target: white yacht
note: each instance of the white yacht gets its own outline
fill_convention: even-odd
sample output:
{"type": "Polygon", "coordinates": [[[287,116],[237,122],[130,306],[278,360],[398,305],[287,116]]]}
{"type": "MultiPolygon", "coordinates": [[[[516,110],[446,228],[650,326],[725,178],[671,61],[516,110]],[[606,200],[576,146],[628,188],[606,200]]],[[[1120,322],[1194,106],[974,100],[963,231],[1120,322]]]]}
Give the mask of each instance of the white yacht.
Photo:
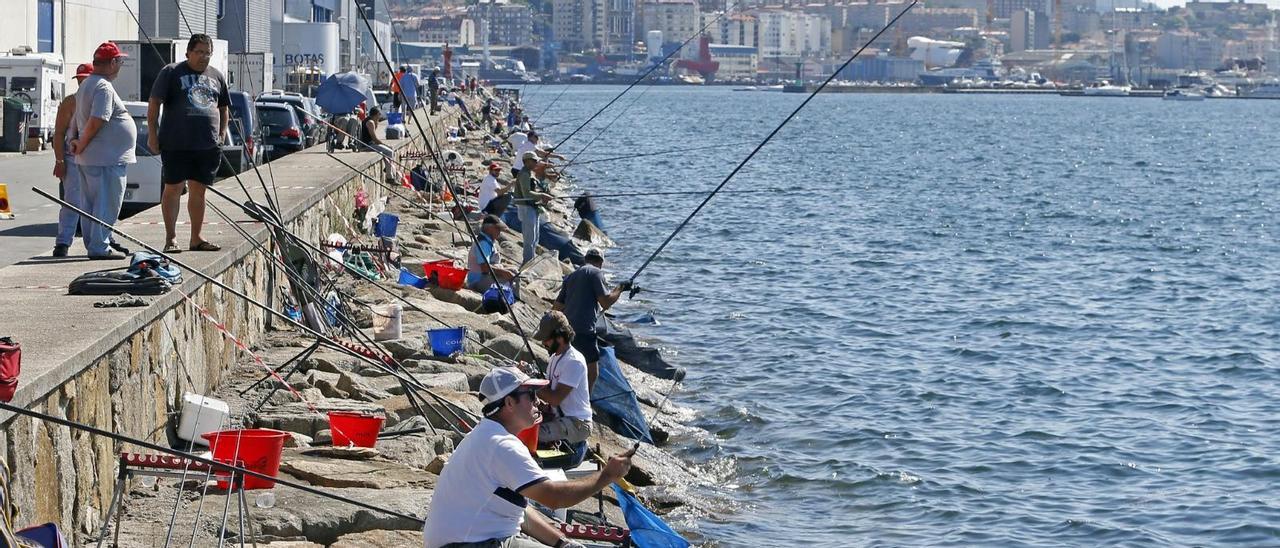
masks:
{"type": "Polygon", "coordinates": [[[1174,88],[1166,91],[1162,97],[1163,100],[1178,101],[1201,101],[1205,100],[1205,94],[1188,88],[1174,88]]]}
{"type": "Polygon", "coordinates": [[[1087,96],[1129,96],[1132,87],[1125,85],[1114,85],[1106,80],[1100,80],[1091,84],[1083,89],[1083,94],[1087,96]]]}

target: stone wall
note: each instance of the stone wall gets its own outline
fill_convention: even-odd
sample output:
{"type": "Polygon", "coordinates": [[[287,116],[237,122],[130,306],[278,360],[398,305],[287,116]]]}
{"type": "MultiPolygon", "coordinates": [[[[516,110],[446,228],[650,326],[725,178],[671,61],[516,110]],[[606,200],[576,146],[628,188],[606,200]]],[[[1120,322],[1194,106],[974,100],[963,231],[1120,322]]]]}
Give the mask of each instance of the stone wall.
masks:
{"type": "MultiPolygon", "coordinates": [[[[178,293],[186,292],[250,347],[266,333],[267,312],[187,272],[185,283],[145,308],[141,327],[80,369],[47,394],[21,394],[13,401],[17,405],[125,435],[167,445],[185,392],[208,393],[240,356],[234,346],[178,293]]],[[[119,451],[139,449],[32,418],[5,414],[0,439],[12,477],[10,491],[20,514],[14,525],[58,522],[72,545],[79,545],[96,532],[114,491],[119,451]]],[[[296,234],[314,243],[332,232],[347,233],[338,208],[350,214],[356,189],[363,186],[373,200],[383,196],[382,188],[367,182],[322,154],[304,156],[297,154],[272,164],[277,185],[286,179],[308,180],[318,187],[281,205],[282,214],[296,234]]],[[[228,256],[215,278],[261,302],[267,302],[270,262],[234,232],[224,232],[224,251],[228,256]]],[[[381,177],[380,163],[369,153],[356,165],[373,177],[381,177]]],[[[247,232],[266,242],[266,230],[261,225],[246,224],[247,232]]],[[[342,160],[349,163],[358,157],[350,154],[342,160]]],[[[226,202],[217,202],[227,212],[226,202]]]]}

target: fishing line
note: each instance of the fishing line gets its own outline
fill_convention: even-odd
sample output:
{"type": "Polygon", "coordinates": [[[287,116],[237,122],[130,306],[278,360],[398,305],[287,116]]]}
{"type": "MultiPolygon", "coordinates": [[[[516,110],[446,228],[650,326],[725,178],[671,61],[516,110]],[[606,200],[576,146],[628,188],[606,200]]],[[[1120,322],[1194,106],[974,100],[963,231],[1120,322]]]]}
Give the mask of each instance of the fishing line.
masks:
{"type": "MultiPolygon", "coordinates": [[[[531,119],[531,123],[541,120],[558,100],[567,92],[572,84],[566,84],[561,92],[553,98],[537,117],[536,119],[531,119]]],[[[518,124],[522,122],[521,120],[517,120],[518,124]]]]}
{"type": "Polygon", "coordinates": [[[551,149],[553,150],[562,146],[592,121],[634,87],[663,65],[673,56],[680,51],[695,38],[699,36],[712,26],[720,21],[729,11],[719,12],[716,17],[690,36],[675,49],[656,62],[634,81],[580,125],[551,149]]]}
{"type": "MultiPolygon", "coordinates": [[[[597,198],[633,197],[646,196],[669,195],[703,195],[710,194],[715,191],[649,191],[647,192],[613,193],[599,194],[586,193],[579,195],[556,195],[555,198],[564,199],[597,198]]],[[[788,191],[777,188],[770,188],[768,189],[742,190],[736,190],[720,191],[724,194],[778,193],[784,193],[788,191]]]]}
{"type": "MultiPolygon", "coordinates": [[[[442,175],[445,184],[453,196],[453,201],[458,210],[464,211],[459,194],[456,190],[451,178],[443,163],[443,151],[435,134],[435,130],[431,123],[431,116],[427,116],[427,126],[422,125],[416,114],[416,109],[409,109],[409,113],[418,129],[425,146],[430,142],[435,145],[435,150],[440,153],[433,155],[433,159],[442,175]]],[[[515,312],[513,307],[508,306],[507,310],[537,370],[545,375],[545,370],[539,360],[528,337],[515,312]]],[[[365,25],[379,54],[389,71],[394,72],[391,68],[390,60],[386,52],[363,9],[357,10],[365,25]]],[[[468,221],[465,223],[472,245],[478,248],[479,239],[474,229],[468,221]]],[[[496,273],[491,269],[490,275],[496,284],[501,285],[496,273]]],[[[395,91],[407,102],[402,88],[395,91]]],[[[486,263],[492,264],[489,260],[492,256],[486,256],[486,263]]]]}
{"type": "Polygon", "coordinates": [[[420,525],[425,524],[422,519],[343,496],[334,494],[297,482],[279,477],[273,477],[256,471],[192,454],[67,419],[13,405],[7,402],[0,401],[0,411],[6,411],[111,439],[117,442],[130,444],[146,449],[190,460],[223,470],[262,480],[269,481],[328,499],[348,504],[387,515],[408,520],[420,525]]]}
{"type": "Polygon", "coordinates": [[[637,95],[635,99],[622,108],[617,115],[588,141],[561,169],[564,169],[576,162],[577,158],[609,130],[612,125],[622,118],[629,109],[640,101],[647,92],[654,88],[654,84],[651,82],[637,95]]]}

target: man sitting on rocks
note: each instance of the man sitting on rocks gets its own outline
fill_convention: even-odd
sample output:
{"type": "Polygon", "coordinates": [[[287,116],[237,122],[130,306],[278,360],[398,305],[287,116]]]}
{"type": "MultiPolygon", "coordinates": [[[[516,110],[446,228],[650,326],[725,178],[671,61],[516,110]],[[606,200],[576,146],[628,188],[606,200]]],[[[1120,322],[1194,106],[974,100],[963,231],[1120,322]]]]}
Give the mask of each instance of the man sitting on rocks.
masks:
{"type": "Polygon", "coordinates": [[[499,283],[510,284],[516,274],[510,270],[501,267],[500,246],[497,245],[506,226],[496,215],[488,214],[483,218],[476,242],[468,253],[467,261],[468,273],[465,279],[466,286],[470,289],[482,293],[495,283],[494,275],[499,283]]]}
{"type": "Polygon", "coordinates": [[[530,548],[545,545],[561,548],[582,546],[567,539],[535,510],[527,506],[527,497],[551,508],[564,508],[586,500],[629,472],[634,450],[612,457],[600,471],[587,477],[564,481],[551,480],[539,467],[516,434],[534,425],[538,418],[536,389],[547,385],[547,380],[533,380],[514,368],[495,368],[482,381],[480,387],[484,417],[457,447],[440,474],[423,529],[425,548],[477,548],[481,547],[530,548]]]}
{"type": "Polygon", "coordinates": [[[585,254],[585,264],[566,277],[553,305],[553,310],[564,311],[576,335],[572,340],[572,346],[582,353],[587,363],[588,386],[592,386],[598,375],[598,364],[600,356],[597,333],[606,329],[600,311],[609,309],[620,298],[622,293],[631,289],[631,282],[625,282],[611,290],[607,290],[603,270],[603,257],[598,249],[592,248],[585,254]]]}
{"type": "Polygon", "coordinates": [[[570,345],[575,335],[566,315],[557,311],[551,311],[544,315],[534,338],[551,352],[546,375],[551,384],[538,390],[538,397],[551,406],[552,416],[545,413],[539,431],[539,441],[552,441],[563,440],[574,445],[575,449],[588,438],[591,432],[592,413],[587,378],[587,367],[583,355],[570,345]]]}

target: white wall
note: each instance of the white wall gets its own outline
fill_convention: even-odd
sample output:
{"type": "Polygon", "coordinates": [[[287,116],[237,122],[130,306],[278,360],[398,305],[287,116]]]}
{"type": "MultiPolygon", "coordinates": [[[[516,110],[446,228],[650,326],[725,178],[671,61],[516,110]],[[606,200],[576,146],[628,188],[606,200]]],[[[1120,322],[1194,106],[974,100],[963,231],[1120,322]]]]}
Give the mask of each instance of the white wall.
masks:
{"type": "MultiPolygon", "coordinates": [[[[73,82],[74,70],[79,63],[91,61],[93,52],[100,43],[110,40],[133,40],[138,38],[137,26],[120,0],[54,0],[54,52],[64,56],[64,75],[68,82],[73,82]],[[63,46],[62,9],[64,1],[66,5],[65,52],[63,46]]],[[[6,51],[26,44],[34,50],[37,46],[37,0],[0,0],[0,50],[6,51]]],[[[125,0],[136,14],[139,0],[125,0]]]]}

